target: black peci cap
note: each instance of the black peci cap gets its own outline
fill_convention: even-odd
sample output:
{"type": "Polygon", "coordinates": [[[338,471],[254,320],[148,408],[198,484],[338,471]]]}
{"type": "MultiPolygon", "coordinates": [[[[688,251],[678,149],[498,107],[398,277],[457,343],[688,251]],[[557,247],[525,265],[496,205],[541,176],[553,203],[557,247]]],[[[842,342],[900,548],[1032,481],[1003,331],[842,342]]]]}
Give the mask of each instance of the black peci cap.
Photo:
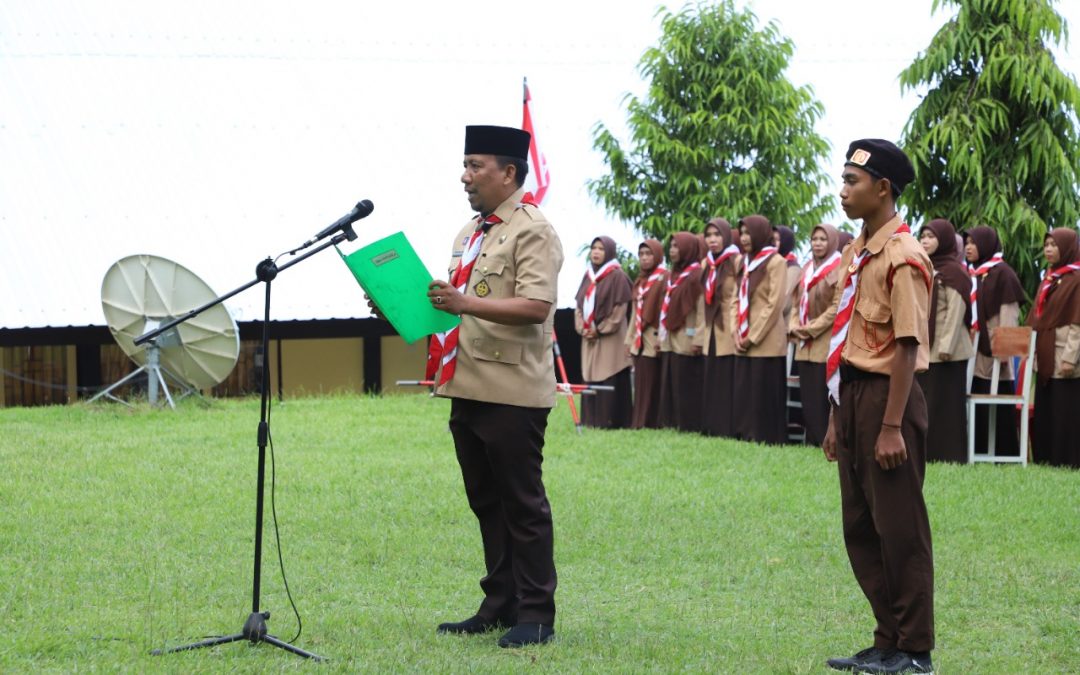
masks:
{"type": "Polygon", "coordinates": [[[520,159],[527,161],[531,136],[528,132],[516,128],[496,126],[466,126],[464,155],[479,154],[505,156],[520,159]]]}
{"type": "Polygon", "coordinates": [[[847,152],[845,166],[853,166],[863,169],[875,177],[889,179],[897,196],[914,178],[914,169],[908,157],[900,148],[890,141],[882,139],[862,139],[851,143],[847,152]]]}

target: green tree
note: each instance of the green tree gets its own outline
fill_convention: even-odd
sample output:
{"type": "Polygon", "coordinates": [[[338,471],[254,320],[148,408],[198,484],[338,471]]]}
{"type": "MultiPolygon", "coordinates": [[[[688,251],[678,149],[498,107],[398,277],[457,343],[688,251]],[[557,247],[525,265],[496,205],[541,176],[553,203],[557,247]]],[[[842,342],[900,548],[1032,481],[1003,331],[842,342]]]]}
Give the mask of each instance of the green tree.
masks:
{"type": "Polygon", "coordinates": [[[689,4],[676,14],[662,7],[662,33],[659,45],[644,51],[638,70],[650,84],[646,97],[626,96],[630,142],[625,148],[601,122],[593,128],[594,147],[604,155],[610,174],[589,182],[590,193],[609,213],[634,224],[640,232],[660,239],[679,230],[702,231],[705,220],[718,215],[732,219],[759,212],[775,223],[813,225],[835,209],[832,197],[821,194],[825,175],[819,166],[830,146],[813,128],[824,112],[809,86],[795,87],[784,76],[794,47],[771,22],[759,31],[756,17],[748,10],[737,11],[732,0],[717,3],[689,4]]]}
{"type": "Polygon", "coordinates": [[[900,199],[914,220],[947,217],[961,230],[985,223],[998,230],[1008,259],[1030,293],[1038,283],[1038,262],[1047,228],[1075,225],[1080,218],[1080,196],[1077,191],[1080,168],[1077,121],[1080,91],[1074,78],[1060,70],[1046,42],[1058,44],[1067,39],[1067,25],[1048,0],[934,0],[933,9],[955,5],[960,11],[939,30],[929,45],[899,77],[903,91],[929,89],[905,126],[902,143],[915,165],[916,179],[900,199]]]}

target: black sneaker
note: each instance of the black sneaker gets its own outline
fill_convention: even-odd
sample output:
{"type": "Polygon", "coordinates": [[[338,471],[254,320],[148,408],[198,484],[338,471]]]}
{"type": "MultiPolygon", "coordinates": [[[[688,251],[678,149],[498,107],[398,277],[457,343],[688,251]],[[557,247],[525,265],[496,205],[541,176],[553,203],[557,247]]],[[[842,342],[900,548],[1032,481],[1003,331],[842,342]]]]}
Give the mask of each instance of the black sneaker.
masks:
{"type": "Polygon", "coordinates": [[[554,637],[554,629],[550,626],[538,623],[519,623],[502,636],[498,641],[498,646],[504,648],[515,648],[529,645],[546,643],[554,637]]]}
{"type": "Polygon", "coordinates": [[[460,622],[448,622],[439,624],[437,628],[437,633],[450,634],[465,634],[469,635],[485,633],[494,630],[504,628],[514,623],[497,618],[492,620],[483,618],[478,615],[476,615],[460,622]]]}
{"type": "Polygon", "coordinates": [[[881,649],[874,647],[864,649],[849,657],[837,658],[828,659],[826,663],[832,669],[843,671],[853,671],[857,668],[866,664],[877,661],[892,654],[895,650],[887,649],[881,649]]]}
{"type": "Polygon", "coordinates": [[[914,653],[897,650],[890,655],[883,657],[876,661],[871,662],[858,667],[857,671],[862,673],[885,674],[910,673],[933,673],[932,661],[929,652],[914,653]]]}

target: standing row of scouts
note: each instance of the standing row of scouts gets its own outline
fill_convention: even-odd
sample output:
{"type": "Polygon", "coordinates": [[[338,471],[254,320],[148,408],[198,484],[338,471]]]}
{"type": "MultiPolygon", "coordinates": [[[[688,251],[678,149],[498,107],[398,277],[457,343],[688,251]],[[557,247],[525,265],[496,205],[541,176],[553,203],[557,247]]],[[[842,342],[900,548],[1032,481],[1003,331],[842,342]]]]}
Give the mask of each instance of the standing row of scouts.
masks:
{"type": "MultiPolygon", "coordinates": [[[[583,398],[583,424],[605,428],[670,428],[768,443],[784,443],[788,437],[787,356],[789,341],[794,347],[794,368],[800,381],[801,419],[807,445],[821,445],[829,418],[825,368],[837,310],[841,255],[853,235],[823,223],[810,232],[810,259],[801,267],[794,256],[795,237],[791,228],[771,225],[762,215],[741,218],[736,230],[722,217],[707,222],[702,236],[685,231],[673,234],[666,260],[660,241],[647,238],[638,248],[640,274],[633,283],[622,270],[612,238],[601,236],[592,241],[589,264],[576,297],[575,325],[582,338],[582,371],[585,382],[612,386],[614,391],[583,398]]],[[[935,218],[922,227],[917,236],[933,266],[928,322],[929,367],[915,376],[928,402],[928,460],[962,462],[967,458],[966,394],[970,359],[974,358],[970,392],[990,393],[993,361],[990,336],[998,327],[1017,326],[1027,296],[1014,270],[1004,261],[998,232],[983,224],[960,234],[949,220],[935,218]]],[[[1077,231],[1059,227],[1045,237],[1044,254],[1048,268],[1027,319],[1037,333],[1033,451],[1036,462],[1080,468],[1080,447],[1069,428],[1080,407],[1080,273],[1077,231]]],[[[996,455],[1018,455],[1017,421],[1014,415],[996,415],[996,455]]],[[[1001,361],[997,394],[1014,394],[1017,385],[1011,358],[1001,361]]],[[[976,452],[987,451],[989,416],[982,407],[976,413],[976,452]]]]}

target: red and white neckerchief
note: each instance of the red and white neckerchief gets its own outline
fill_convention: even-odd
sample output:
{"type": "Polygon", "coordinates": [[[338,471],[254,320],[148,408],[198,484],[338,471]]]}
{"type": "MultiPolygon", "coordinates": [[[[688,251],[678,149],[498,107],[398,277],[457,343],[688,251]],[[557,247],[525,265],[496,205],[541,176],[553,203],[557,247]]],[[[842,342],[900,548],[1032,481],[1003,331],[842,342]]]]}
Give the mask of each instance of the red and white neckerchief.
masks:
{"type": "MultiPolygon", "coordinates": [[[[864,248],[853,260],[848,269],[849,273],[845,281],[832,331],[827,362],[826,375],[829,396],[835,404],[839,406],[839,366],[848,331],[849,324],[854,307],[853,299],[857,292],[860,270],[871,258],[868,246],[864,248]]],[[[910,233],[910,228],[903,222],[889,238],[894,238],[903,233],[910,233]]]]}
{"type": "Polygon", "coordinates": [[[798,264],[798,258],[794,252],[790,252],[784,256],[786,261],[798,264]]]}
{"type": "Polygon", "coordinates": [[[617,259],[613,259],[602,265],[598,270],[594,272],[591,264],[588,265],[586,272],[589,277],[590,282],[585,294],[583,302],[582,314],[583,318],[583,329],[587,330],[593,327],[596,293],[596,289],[599,282],[620,267],[620,263],[617,259]]]}
{"type": "Polygon", "coordinates": [[[979,331],[977,305],[978,283],[978,277],[982,276],[989,272],[992,268],[1004,262],[1002,253],[998,252],[993,254],[989,260],[977,268],[968,265],[969,274],[971,275],[972,283],[970,298],[971,312],[972,322],[971,331],[979,331]]]}
{"type": "Polygon", "coordinates": [[[1050,271],[1046,274],[1038,289],[1035,306],[1035,317],[1038,318],[1042,315],[1047,297],[1050,289],[1058,279],[1063,276],[1078,270],[1080,270],[1080,263],[1072,263],[1050,271]]]}
{"type": "Polygon", "coordinates": [[[750,273],[754,271],[772,255],[777,252],[777,248],[772,246],[766,246],[759,251],[752,260],[744,264],[743,274],[738,293],[738,311],[736,324],[738,333],[741,339],[745,339],[749,333],[749,293],[748,282],[750,273]]]}
{"type": "Polygon", "coordinates": [[[658,265],[649,276],[639,289],[635,303],[634,336],[634,351],[639,353],[642,347],[644,326],[643,314],[644,300],[646,295],[655,284],[662,279],[666,271],[663,265],[658,265]]]}
{"type": "MultiPolygon", "coordinates": [[[[829,274],[839,266],[842,256],[839,251],[835,251],[815,269],[812,262],[807,264],[802,277],[802,292],[799,305],[799,324],[804,326],[809,323],[809,295],[811,290],[829,274]]],[[[805,344],[811,340],[803,340],[801,345],[805,344]]]]}
{"type": "MultiPolygon", "coordinates": [[[[452,378],[456,367],[457,347],[460,325],[445,332],[434,334],[430,343],[425,377],[430,380],[439,371],[438,385],[444,384],[452,378]]],[[[464,249],[456,267],[450,278],[450,284],[464,294],[474,266],[480,252],[485,233],[492,225],[503,222],[498,216],[492,214],[482,219],[478,215],[476,228],[465,244],[464,249]]]]}
{"type": "Polygon", "coordinates": [[[666,339],[668,333],[666,323],[667,313],[669,308],[671,296],[675,289],[694,271],[701,268],[700,262],[696,261],[689,265],[675,278],[669,277],[667,282],[665,295],[662,302],[659,326],[659,336],[660,340],[666,339]]]}
{"type": "MultiPolygon", "coordinates": [[[[433,334],[429,344],[429,352],[426,367],[426,379],[431,380],[439,371],[438,385],[443,385],[453,377],[456,367],[457,348],[460,325],[445,332],[433,334]]],[[[491,226],[505,222],[493,213],[486,217],[476,216],[477,225],[471,236],[466,240],[461,258],[450,278],[450,282],[460,293],[465,294],[474,265],[480,253],[484,236],[491,226]]],[[[526,192],[515,208],[521,208],[526,205],[536,206],[535,200],[531,192],[526,192]]]]}
{"type": "Polygon", "coordinates": [[[706,260],[708,268],[706,272],[706,280],[704,292],[706,304],[711,305],[715,296],[716,284],[716,271],[725,261],[739,253],[739,248],[732,244],[721,251],[718,257],[715,257],[711,250],[707,254],[706,260]]]}

